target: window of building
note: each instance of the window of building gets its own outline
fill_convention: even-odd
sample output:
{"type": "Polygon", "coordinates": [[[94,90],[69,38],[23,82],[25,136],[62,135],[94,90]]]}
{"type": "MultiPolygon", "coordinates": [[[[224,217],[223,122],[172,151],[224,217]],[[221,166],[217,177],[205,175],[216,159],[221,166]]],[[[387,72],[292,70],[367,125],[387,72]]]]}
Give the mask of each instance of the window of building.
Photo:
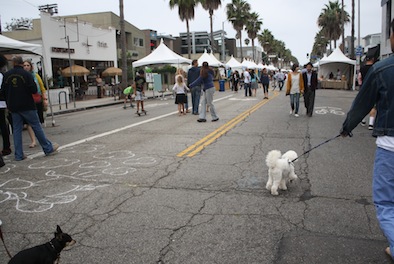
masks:
{"type": "Polygon", "coordinates": [[[143,47],[144,45],[144,40],[140,38],[134,38],[134,45],[139,47],[143,47]]]}

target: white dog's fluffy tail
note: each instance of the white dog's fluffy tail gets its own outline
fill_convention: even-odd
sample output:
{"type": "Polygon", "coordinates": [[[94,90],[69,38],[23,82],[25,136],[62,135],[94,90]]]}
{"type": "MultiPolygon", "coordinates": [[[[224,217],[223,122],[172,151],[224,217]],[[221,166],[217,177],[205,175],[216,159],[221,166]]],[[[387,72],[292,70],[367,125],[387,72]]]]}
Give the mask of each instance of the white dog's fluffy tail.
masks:
{"type": "Polygon", "coordinates": [[[271,168],[275,167],[278,160],[279,159],[280,159],[282,155],[280,151],[278,150],[272,150],[267,154],[266,159],[266,165],[271,168]]]}

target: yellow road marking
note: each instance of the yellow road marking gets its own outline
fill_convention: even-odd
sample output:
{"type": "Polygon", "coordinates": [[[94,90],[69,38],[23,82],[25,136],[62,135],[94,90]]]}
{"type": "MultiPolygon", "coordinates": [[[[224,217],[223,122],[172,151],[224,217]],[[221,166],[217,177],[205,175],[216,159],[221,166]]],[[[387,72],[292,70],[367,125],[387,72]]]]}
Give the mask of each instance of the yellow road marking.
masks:
{"type": "Polygon", "coordinates": [[[235,126],[242,121],[251,114],[261,107],[274,98],[280,94],[276,91],[273,96],[267,100],[261,101],[249,109],[245,111],[221,126],[217,129],[194,144],[177,154],[177,157],[184,157],[182,156],[192,157],[198,153],[217,139],[226,133],[235,126]]]}

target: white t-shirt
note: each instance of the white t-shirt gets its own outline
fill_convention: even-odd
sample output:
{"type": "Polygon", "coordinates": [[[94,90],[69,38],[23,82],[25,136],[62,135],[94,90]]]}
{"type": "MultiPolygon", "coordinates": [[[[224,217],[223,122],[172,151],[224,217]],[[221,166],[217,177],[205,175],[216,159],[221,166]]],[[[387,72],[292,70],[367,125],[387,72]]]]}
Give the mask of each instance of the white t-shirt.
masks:
{"type": "Polygon", "coordinates": [[[251,81],[251,77],[248,71],[245,71],[244,74],[244,83],[250,83],[251,81]]]}
{"type": "Polygon", "coordinates": [[[300,93],[300,85],[299,87],[300,78],[301,74],[299,73],[295,73],[297,74],[291,74],[291,87],[290,94],[293,94],[300,93]]]}
{"type": "Polygon", "coordinates": [[[377,146],[381,148],[389,151],[394,152],[394,137],[386,136],[378,136],[376,142],[377,146]]]}
{"type": "Polygon", "coordinates": [[[185,84],[181,85],[180,85],[177,83],[176,83],[173,88],[173,92],[174,90],[176,93],[177,94],[185,94],[187,90],[188,91],[189,90],[185,84]]]}
{"type": "MultiPolygon", "coordinates": [[[[6,102],[4,101],[0,101],[0,107],[1,109],[6,108],[7,108],[6,102]]],[[[3,75],[4,74],[0,73],[0,88],[3,80],[3,75]]]]}

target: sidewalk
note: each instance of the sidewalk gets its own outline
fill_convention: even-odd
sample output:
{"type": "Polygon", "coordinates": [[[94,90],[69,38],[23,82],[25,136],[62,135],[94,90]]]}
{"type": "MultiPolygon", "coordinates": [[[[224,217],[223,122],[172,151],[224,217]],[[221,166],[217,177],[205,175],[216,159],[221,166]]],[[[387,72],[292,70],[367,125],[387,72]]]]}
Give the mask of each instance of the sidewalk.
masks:
{"type": "MultiPolygon", "coordinates": [[[[58,115],[68,113],[80,111],[95,108],[114,105],[119,104],[123,104],[124,100],[125,99],[117,97],[109,96],[104,96],[101,98],[97,98],[97,96],[87,95],[84,100],[76,100],[74,108],[74,102],[70,101],[67,105],[65,104],[57,104],[52,106],[53,115],[58,115]]],[[[169,96],[173,94],[171,91],[163,92],[165,93],[149,90],[145,92],[147,99],[154,99],[154,98],[158,99],[169,96]]],[[[52,116],[52,113],[48,105],[47,117],[52,116]]],[[[129,100],[128,103],[129,105],[129,100]]]]}

